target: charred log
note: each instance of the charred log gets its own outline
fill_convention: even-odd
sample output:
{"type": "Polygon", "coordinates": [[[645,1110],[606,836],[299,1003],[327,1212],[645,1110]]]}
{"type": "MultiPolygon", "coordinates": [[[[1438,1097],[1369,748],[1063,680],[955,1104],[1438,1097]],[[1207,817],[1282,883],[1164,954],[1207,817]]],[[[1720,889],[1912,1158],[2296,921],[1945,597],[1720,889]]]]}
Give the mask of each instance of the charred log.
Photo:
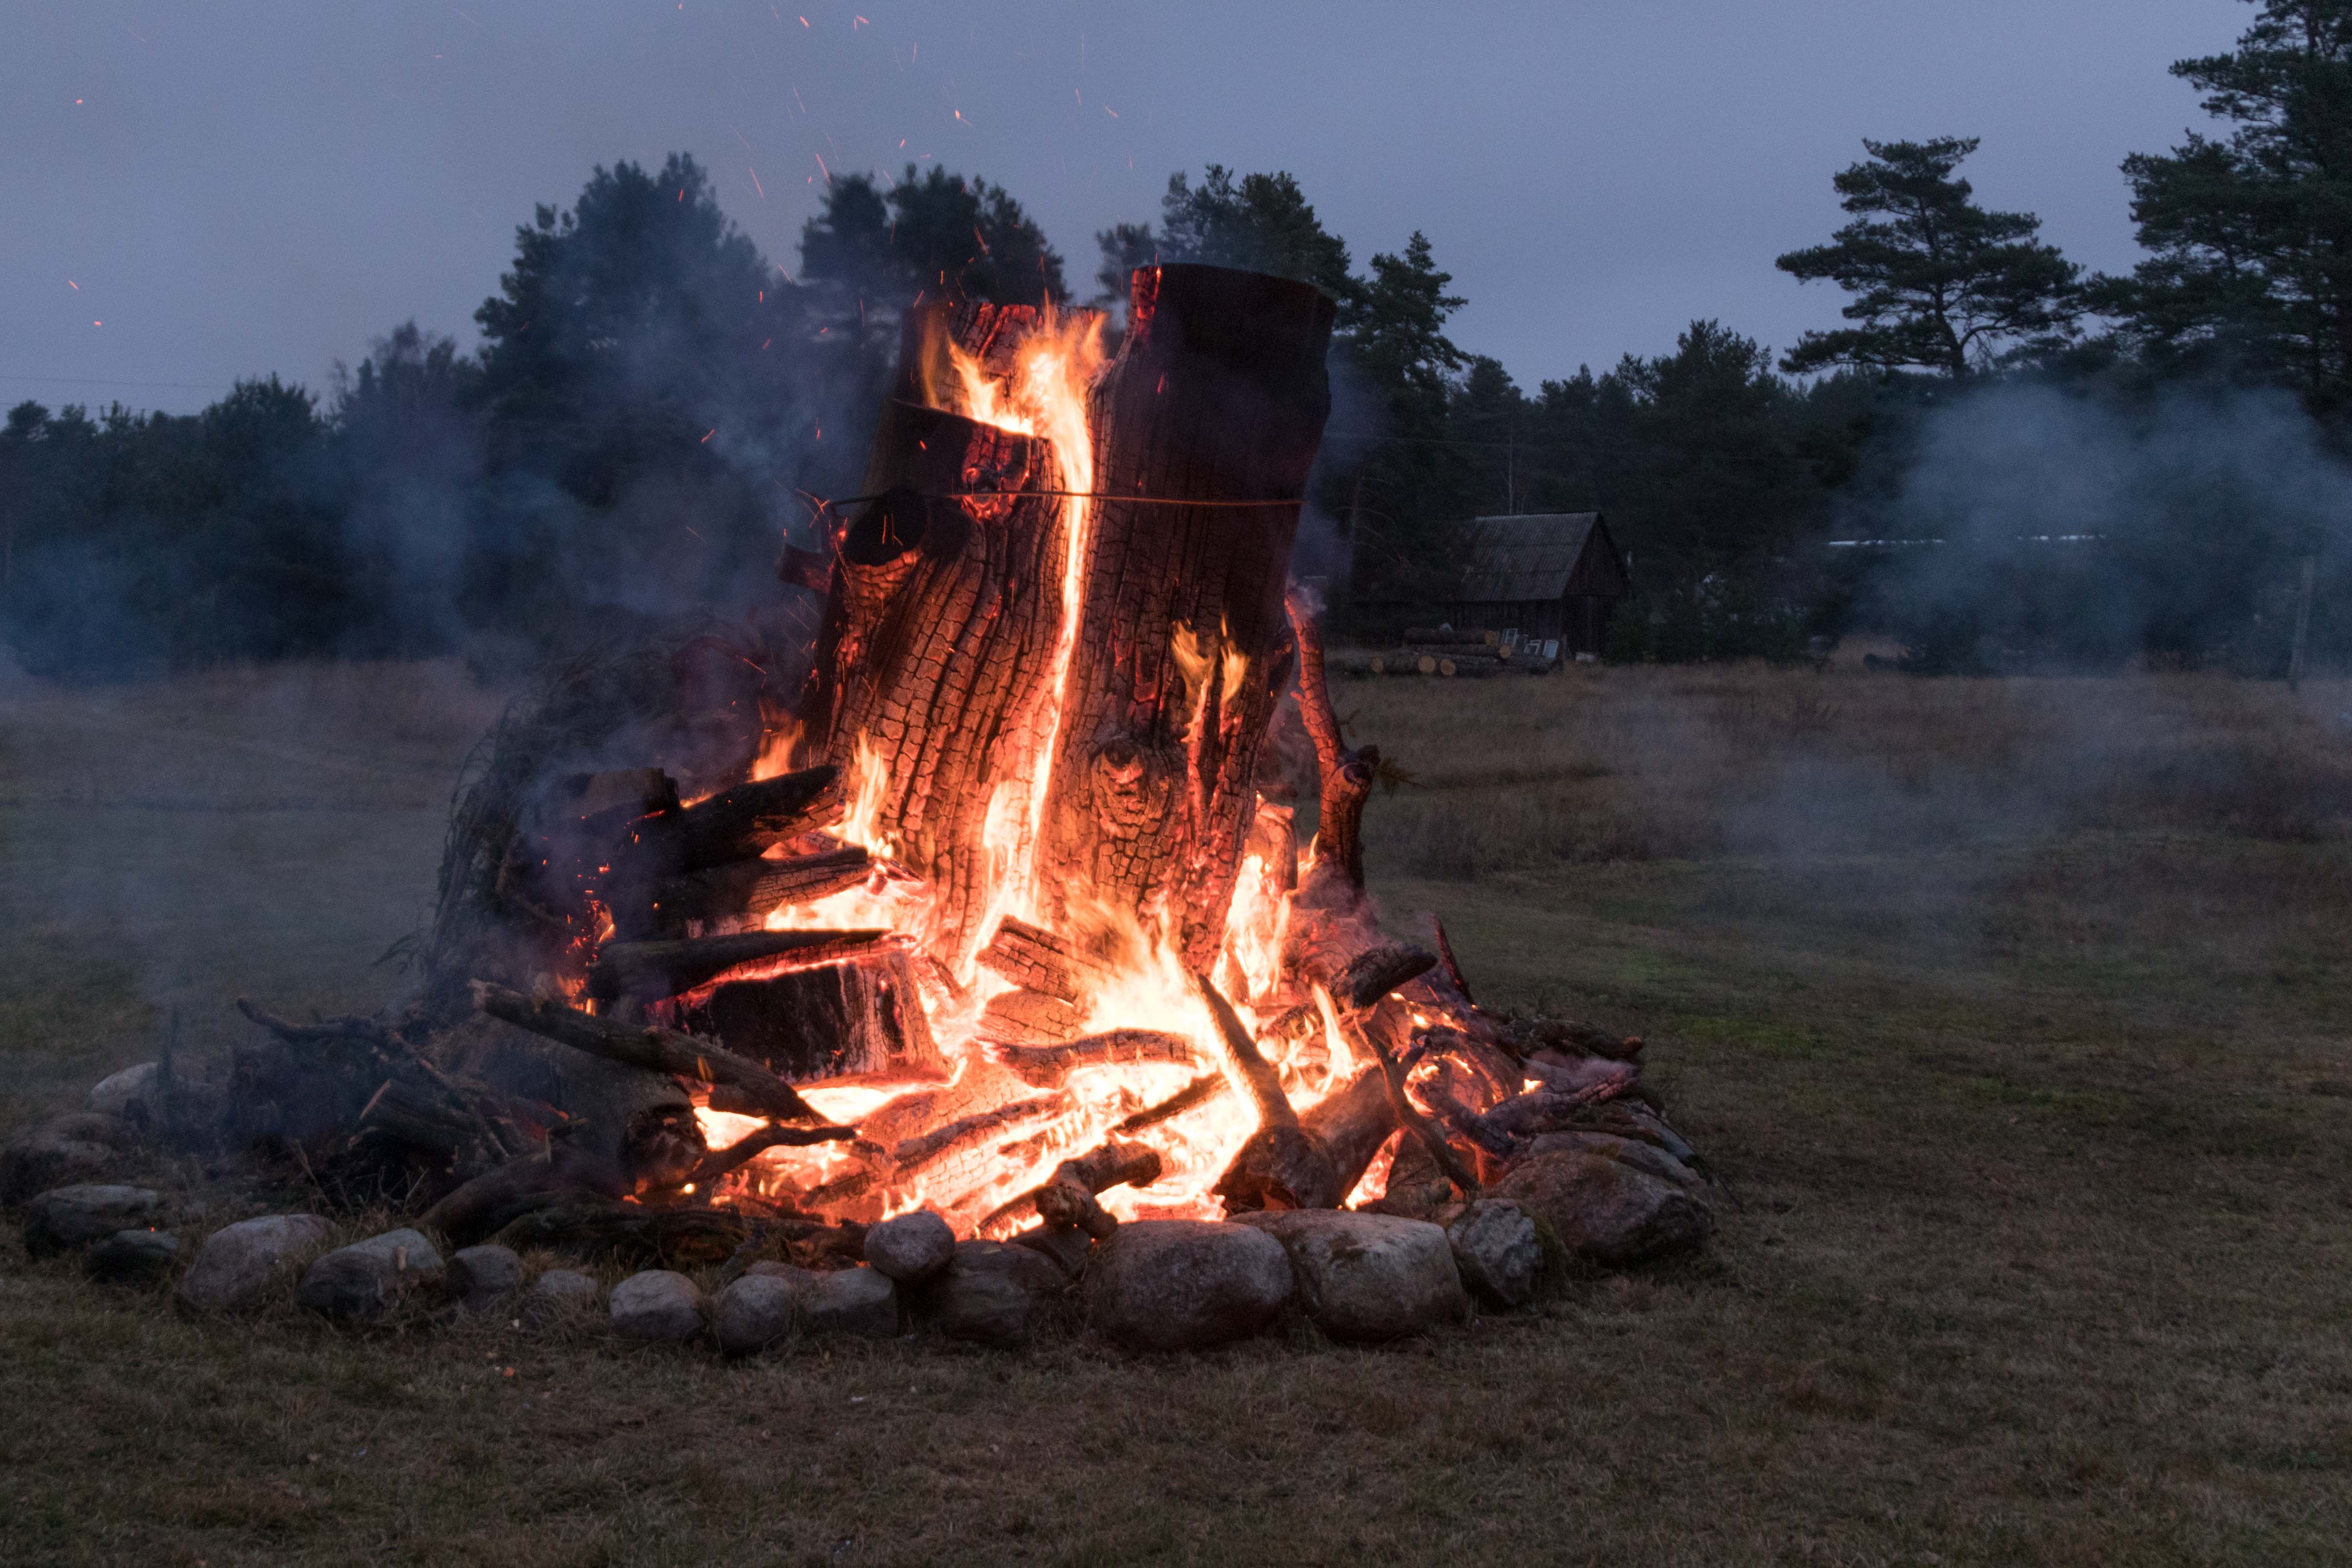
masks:
{"type": "Polygon", "coordinates": [[[508,988],[476,980],[471,986],[478,1010],[577,1049],[629,1066],[727,1087],[776,1120],[821,1123],[823,1120],[785,1081],[753,1062],[736,1056],[711,1042],[662,1027],[632,1027],[588,1015],[556,1001],[529,997],[508,988]]]}
{"type": "Polygon", "coordinates": [[[853,961],[803,967],[767,978],[721,981],[650,1008],[654,1021],[725,1044],[728,1048],[793,1083],[847,1079],[918,1079],[943,1077],[946,1069],[917,992],[908,952],[896,946],[874,949],[853,961]]]}
{"type": "Polygon", "coordinates": [[[842,961],[888,939],[890,932],[879,929],[856,931],[785,930],[656,942],[605,943],[590,975],[590,994],[600,1001],[662,999],[689,992],[735,970],[758,966],[759,978],[842,961]]]}
{"type": "Polygon", "coordinates": [[[1174,1119],[1208,1103],[1231,1089],[1230,1080],[1221,1072],[1213,1072],[1196,1079],[1165,1100],[1125,1118],[1111,1130],[1116,1134],[1132,1134],[1174,1119]]]}
{"type": "Polygon", "coordinates": [[[657,886],[675,877],[759,856],[764,849],[819,826],[840,810],[841,797],[838,769],[821,766],[735,786],[688,806],[635,819],[612,851],[611,871],[604,880],[608,905],[631,911],[632,919],[641,921],[657,886]]]}
{"type": "Polygon", "coordinates": [[[1212,1015],[1234,1072],[1253,1097],[1261,1129],[1296,1129],[1299,1121],[1280,1082],[1279,1074],[1257,1049],[1256,1043],[1216,987],[1202,974],[1191,975],[1193,989],[1212,1015]]]}
{"type": "Polygon", "coordinates": [[[664,880],[654,891],[649,930],[635,935],[682,931],[688,922],[753,918],[784,906],[807,904],[860,883],[869,875],[873,862],[863,847],[852,847],[836,851],[782,859],[751,858],[664,880]]]}
{"type": "Polygon", "coordinates": [[[1003,920],[996,933],[978,955],[980,963],[1019,987],[1084,1006],[1103,977],[1099,963],[1055,933],[1009,917],[1003,920]]]}
{"type": "Polygon", "coordinates": [[[471,1179],[440,1199],[419,1218],[416,1225],[462,1247],[487,1239],[522,1213],[568,1196],[583,1194],[617,1200],[635,1190],[635,1177],[620,1164],[578,1146],[559,1131],[543,1149],[471,1179]]]}
{"type": "Polygon", "coordinates": [[[1159,1179],[1163,1166],[1159,1152],[1146,1145],[1108,1142],[1083,1156],[1061,1163],[1045,1184],[989,1215],[979,1228],[986,1230],[1030,1207],[1048,1227],[1078,1230],[1097,1242],[1108,1238],[1118,1223],[1097,1202],[1098,1194],[1123,1184],[1143,1187],[1159,1179]]]}
{"type": "Polygon", "coordinates": [[[1085,1033],[1085,1016],[1071,1002],[1041,993],[1016,989],[992,998],[980,1015],[979,1032],[983,1039],[1013,1046],[1035,1047],[1065,1045],[1085,1033]]]}
{"type": "Polygon", "coordinates": [[[1199,1061],[1196,1049],[1188,1037],[1150,1030],[1121,1029],[1084,1037],[1060,1046],[1029,1047],[992,1044],[986,1047],[987,1058],[1010,1069],[1033,1088],[1057,1088],[1071,1072],[1084,1067],[1158,1064],[1193,1066],[1199,1061]]]}

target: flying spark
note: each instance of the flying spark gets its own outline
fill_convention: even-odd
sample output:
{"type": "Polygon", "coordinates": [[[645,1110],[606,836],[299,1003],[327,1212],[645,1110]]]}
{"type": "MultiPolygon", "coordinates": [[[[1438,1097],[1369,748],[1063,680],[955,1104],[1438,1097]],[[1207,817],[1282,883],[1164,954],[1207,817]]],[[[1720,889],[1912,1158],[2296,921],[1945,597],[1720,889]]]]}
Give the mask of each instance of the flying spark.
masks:
{"type": "Polygon", "coordinates": [[[764,189],[756,174],[756,171],[747,164],[747,171],[751,175],[755,186],[762,200],[764,200],[764,189]]]}

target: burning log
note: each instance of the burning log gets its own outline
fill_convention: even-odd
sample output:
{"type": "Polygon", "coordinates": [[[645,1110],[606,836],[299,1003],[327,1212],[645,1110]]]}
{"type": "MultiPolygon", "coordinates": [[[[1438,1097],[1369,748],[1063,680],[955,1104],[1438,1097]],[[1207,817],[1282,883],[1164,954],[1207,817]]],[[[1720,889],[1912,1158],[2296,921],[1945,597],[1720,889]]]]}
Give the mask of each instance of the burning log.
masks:
{"type": "Polygon", "coordinates": [[[1068,1107],[1067,1098],[1058,1093],[1003,1104],[961,1118],[923,1135],[904,1141],[890,1151],[893,1178],[904,1178],[995,1138],[1009,1127],[1058,1114],[1068,1107]]]}
{"type": "Polygon", "coordinates": [[[1298,1115],[1286,1098],[1276,1071],[1265,1058],[1228,1003],[1204,976],[1194,974],[1192,986],[1210,1012],[1225,1047],[1230,1070],[1251,1095],[1258,1112],[1258,1126],[1230,1163],[1213,1190],[1224,1200],[1228,1214],[1265,1207],[1334,1207],[1344,1195],[1331,1154],[1320,1141],[1302,1132],[1298,1115]]]}
{"type": "Polygon", "coordinates": [[[1349,1037],[1350,1047],[1365,1051],[1376,1059],[1395,1119],[1427,1152],[1433,1163],[1454,1184],[1465,1200],[1475,1197],[1480,1186],[1476,1177],[1444,1137],[1412,1104],[1408,1095],[1404,1070],[1381,1037],[1381,1026],[1391,1021],[1375,1017],[1369,1027],[1342,1021],[1340,1027],[1349,1037]]]}
{"type": "Polygon", "coordinates": [[[1103,976],[1098,963],[1054,933],[1007,916],[978,957],[981,964],[1024,989],[1084,1005],[1103,976]]]}
{"type": "Polygon", "coordinates": [[[1308,1110],[1301,1118],[1301,1131],[1322,1144],[1333,1165],[1336,1205],[1352,1193],[1381,1150],[1399,1128],[1382,1073],[1367,1067],[1342,1087],[1308,1110]]]}
{"type": "Polygon", "coordinates": [[[879,929],[854,931],[793,930],[751,931],[719,936],[640,942],[606,942],[590,975],[590,994],[600,1001],[663,999],[689,992],[734,971],[759,964],[759,978],[835,963],[870,949],[892,935],[879,929]]]}
{"type": "Polygon", "coordinates": [[[695,1036],[726,1041],[736,1052],[791,1082],[803,1083],[861,1077],[903,1080],[943,1078],[947,1071],[918,994],[908,952],[895,945],[872,947],[846,961],[797,967],[782,974],[738,979],[732,975],[649,1008],[653,1019],[695,1036]]]}
{"type": "Polygon", "coordinates": [[[1195,994],[1208,1009],[1224,1046],[1232,1069],[1255,1100],[1261,1128],[1297,1128],[1299,1120],[1280,1083],[1279,1075],[1257,1049],[1256,1043],[1226,1000],[1205,975],[1195,973],[1190,977],[1195,994]]]}
{"type": "Polygon", "coordinates": [[[1270,879],[1272,886],[1286,894],[1297,890],[1298,850],[1293,806],[1260,797],[1244,849],[1244,855],[1257,857],[1270,879]]]}
{"type": "Polygon", "coordinates": [[[840,808],[838,770],[820,765],[764,781],[738,785],[666,817],[656,818],[650,842],[658,843],[681,872],[705,868],[755,854],[821,825],[840,808]]]}
{"type": "Polygon", "coordinates": [[[1231,1082],[1223,1072],[1213,1072],[1193,1079],[1181,1089],[1167,1099],[1125,1118],[1112,1129],[1114,1133],[1124,1134],[1139,1132],[1181,1116],[1211,1101],[1230,1089],[1231,1082]]]}
{"type": "Polygon", "coordinates": [[[580,1050],[633,1067],[726,1087],[775,1120],[823,1123],[823,1120],[782,1078],[704,1039],[660,1027],[632,1027],[583,1013],[560,1002],[535,998],[485,982],[474,981],[471,987],[478,1010],[580,1050]]]}
{"type": "Polygon", "coordinates": [[[1084,1033],[1085,1016],[1071,1002],[1041,993],[1016,989],[992,998],[982,1010],[978,1029],[982,1039],[1017,1046],[1048,1046],[1067,1044],[1084,1033]]]}
{"type": "Polygon", "coordinates": [[[1097,1200],[1099,1194],[1119,1184],[1148,1186],[1160,1176],[1163,1165],[1159,1152],[1145,1145],[1108,1142],[1085,1155],[1061,1163],[1045,1184],[991,1213],[977,1228],[987,1232],[1031,1206],[1049,1228],[1079,1231],[1097,1242],[1108,1238],[1118,1223],[1097,1200]]]}
{"type": "Polygon", "coordinates": [[[1034,1088],[1055,1088],[1074,1070],[1089,1066],[1126,1066],[1150,1064],[1195,1065],[1199,1056],[1191,1039],[1183,1036],[1145,1029],[1120,1029],[1087,1036],[1059,1046],[1034,1047],[992,1044],[985,1048],[988,1059],[1007,1068],[1034,1088]]]}
{"type": "Polygon", "coordinates": [[[1055,741],[1038,855],[1040,893],[1055,901],[1068,887],[1138,911],[1156,905],[1171,912],[1188,967],[1207,968],[1221,935],[1253,806],[1257,754],[1278,696],[1283,584],[1301,499],[1329,404],[1325,360],[1334,303],[1309,285],[1202,265],[1162,265],[1133,274],[1128,331],[1118,358],[1095,384],[1088,408],[1095,503],[1085,552],[1086,586],[1055,741]]]}
{"type": "Polygon", "coordinates": [[[1307,1110],[1292,1128],[1262,1128],[1240,1147],[1213,1189],[1230,1215],[1265,1209],[1336,1207],[1345,1201],[1399,1124],[1382,1075],[1376,1068],[1367,1067],[1343,1087],[1307,1110]]]}
{"type": "Polygon", "coordinates": [[[837,851],[778,859],[751,858],[690,873],[661,882],[652,895],[649,931],[679,932],[688,921],[709,921],[756,916],[784,906],[806,904],[860,883],[869,875],[873,864],[866,848],[853,846],[837,851]]]}
{"type": "Polygon", "coordinates": [[[772,1125],[751,1131],[722,1150],[709,1151],[693,1171],[684,1187],[690,1192],[705,1192],[719,1180],[769,1150],[777,1147],[805,1147],[824,1142],[850,1141],[856,1135],[854,1128],[836,1126],[797,1128],[772,1125]]]}

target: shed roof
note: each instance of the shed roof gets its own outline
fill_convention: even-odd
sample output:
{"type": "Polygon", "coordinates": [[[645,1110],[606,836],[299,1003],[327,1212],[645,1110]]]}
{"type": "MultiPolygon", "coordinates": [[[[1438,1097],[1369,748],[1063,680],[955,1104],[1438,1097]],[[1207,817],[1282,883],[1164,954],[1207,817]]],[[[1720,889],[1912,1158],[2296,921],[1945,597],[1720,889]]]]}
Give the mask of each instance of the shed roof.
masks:
{"type": "Polygon", "coordinates": [[[1599,511],[1474,518],[1469,530],[1468,554],[1461,592],[1463,601],[1510,603],[1559,599],[1601,515],[1599,511]]]}

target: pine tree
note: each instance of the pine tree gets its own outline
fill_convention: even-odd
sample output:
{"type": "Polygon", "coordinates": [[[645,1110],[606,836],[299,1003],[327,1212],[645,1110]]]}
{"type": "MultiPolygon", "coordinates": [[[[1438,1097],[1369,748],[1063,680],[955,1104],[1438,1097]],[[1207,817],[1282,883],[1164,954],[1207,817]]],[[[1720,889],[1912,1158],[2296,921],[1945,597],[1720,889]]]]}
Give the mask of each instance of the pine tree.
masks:
{"type": "Polygon", "coordinates": [[[1976,138],[1946,138],[1926,142],[1864,142],[1871,156],[1832,177],[1844,210],[1856,216],[1829,243],[1784,254],[1775,266],[1803,281],[1832,279],[1855,298],[1841,312],[1855,327],[1806,334],[1781,363],[1794,374],[1843,364],[1888,370],[1916,365],[1963,379],[1982,364],[2054,348],[2068,339],[2082,309],[2075,266],[2036,238],[2040,222],[2032,214],[1988,211],[1974,202],[1971,185],[1954,172],[1979,145],[1976,138]]]}

